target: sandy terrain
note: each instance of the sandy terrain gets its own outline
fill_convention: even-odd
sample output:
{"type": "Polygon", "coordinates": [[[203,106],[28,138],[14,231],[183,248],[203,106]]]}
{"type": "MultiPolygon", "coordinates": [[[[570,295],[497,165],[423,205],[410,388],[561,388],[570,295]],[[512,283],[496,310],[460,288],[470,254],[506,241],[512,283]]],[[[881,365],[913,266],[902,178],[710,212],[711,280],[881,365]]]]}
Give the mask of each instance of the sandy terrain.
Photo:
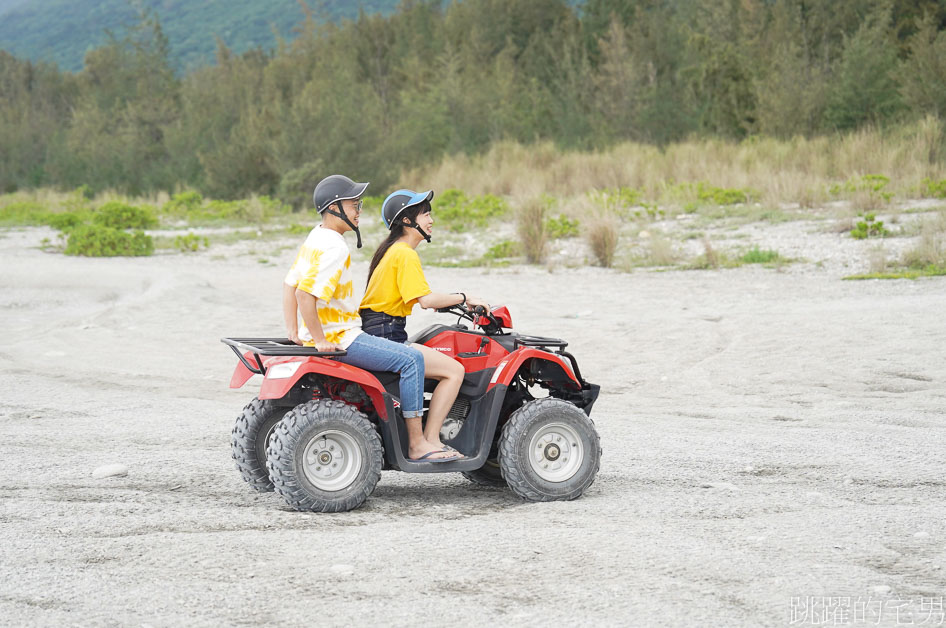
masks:
{"type": "MultiPolygon", "coordinates": [[[[839,277],[859,269],[830,264],[712,271],[623,273],[592,268],[427,269],[434,288],[471,292],[508,305],[519,331],[565,337],[588,379],[603,386],[593,413],[605,449],[600,474],[587,494],[574,502],[534,504],[521,501],[508,491],[474,486],[458,474],[417,476],[386,471],[373,497],[359,510],[334,516],[291,512],[275,494],[255,494],[244,485],[230,459],[230,426],[256,392],[256,379],[241,391],[226,388],[236,360],[220,336],[280,335],[279,282],[295,251],[288,246],[268,264],[229,250],[138,259],[85,259],[40,252],[35,246],[50,231],[0,230],[0,625],[197,626],[276,624],[778,626],[797,622],[839,625],[942,625],[946,576],[946,280],[843,282],[839,277]],[[129,467],[126,477],[92,478],[94,468],[115,462],[129,467]]],[[[441,316],[422,314],[410,323],[414,331],[441,316]]]]}

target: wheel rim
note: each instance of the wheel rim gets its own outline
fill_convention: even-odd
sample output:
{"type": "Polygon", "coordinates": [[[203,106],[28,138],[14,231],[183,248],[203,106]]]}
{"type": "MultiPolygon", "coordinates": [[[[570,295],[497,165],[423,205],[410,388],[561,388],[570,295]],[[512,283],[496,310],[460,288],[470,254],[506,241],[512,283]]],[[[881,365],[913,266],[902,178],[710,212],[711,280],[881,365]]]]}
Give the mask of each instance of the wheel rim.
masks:
{"type": "Polygon", "coordinates": [[[552,482],[564,482],[576,474],[581,465],[584,453],[581,440],[576,430],[563,423],[551,423],[540,428],[531,439],[529,447],[529,458],[532,469],[540,478],[552,482]]]}
{"type": "Polygon", "coordinates": [[[328,430],[319,433],[309,441],[304,450],[302,464],[304,474],[307,480],[317,488],[324,491],[338,491],[350,486],[360,472],[363,461],[361,449],[351,435],[337,430],[328,430]]]}

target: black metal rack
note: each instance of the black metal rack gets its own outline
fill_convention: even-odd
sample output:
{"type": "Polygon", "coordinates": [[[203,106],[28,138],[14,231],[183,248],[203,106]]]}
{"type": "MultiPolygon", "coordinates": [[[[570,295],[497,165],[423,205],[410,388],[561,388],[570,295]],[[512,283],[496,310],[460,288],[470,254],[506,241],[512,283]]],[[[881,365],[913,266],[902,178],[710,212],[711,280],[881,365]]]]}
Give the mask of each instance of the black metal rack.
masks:
{"type": "Polygon", "coordinates": [[[224,338],[220,341],[229,346],[247,369],[256,374],[265,375],[266,369],[262,362],[260,356],[311,356],[329,358],[344,356],[347,352],[343,350],[326,352],[318,350],[314,347],[306,347],[297,345],[286,338],[224,338]],[[242,353],[248,352],[253,354],[256,364],[250,363],[242,353]]]}

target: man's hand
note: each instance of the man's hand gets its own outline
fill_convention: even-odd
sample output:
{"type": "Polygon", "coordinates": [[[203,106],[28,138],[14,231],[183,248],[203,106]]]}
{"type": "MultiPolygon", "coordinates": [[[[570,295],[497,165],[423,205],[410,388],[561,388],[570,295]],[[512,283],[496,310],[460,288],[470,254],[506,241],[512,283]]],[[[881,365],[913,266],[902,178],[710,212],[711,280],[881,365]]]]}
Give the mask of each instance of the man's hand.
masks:
{"type": "Polygon", "coordinates": [[[326,340],[315,340],[314,343],[315,348],[320,351],[325,352],[332,352],[337,351],[341,348],[339,346],[326,340]]]}

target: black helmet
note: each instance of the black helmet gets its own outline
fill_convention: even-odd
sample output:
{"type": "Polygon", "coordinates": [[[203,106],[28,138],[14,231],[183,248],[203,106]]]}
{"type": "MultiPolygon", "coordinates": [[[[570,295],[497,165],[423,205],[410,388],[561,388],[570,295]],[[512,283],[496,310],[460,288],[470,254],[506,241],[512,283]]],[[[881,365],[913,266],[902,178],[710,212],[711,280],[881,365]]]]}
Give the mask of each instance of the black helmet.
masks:
{"type": "Polygon", "coordinates": [[[358,183],[343,175],[331,175],[319,182],[314,191],[313,198],[314,204],[319,214],[326,210],[332,203],[350,199],[356,199],[363,195],[369,183],[358,183]]]}

